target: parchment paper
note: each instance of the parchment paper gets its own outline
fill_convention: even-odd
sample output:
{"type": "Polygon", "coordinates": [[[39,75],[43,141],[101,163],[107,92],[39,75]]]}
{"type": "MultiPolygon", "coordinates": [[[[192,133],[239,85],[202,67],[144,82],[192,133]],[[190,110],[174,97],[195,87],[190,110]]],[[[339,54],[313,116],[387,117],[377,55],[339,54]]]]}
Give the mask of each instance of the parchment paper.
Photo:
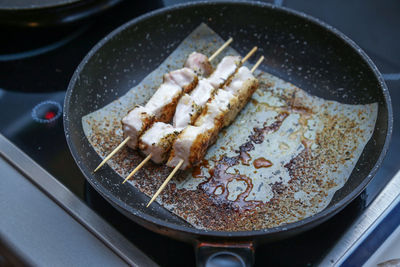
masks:
{"type": "MultiPolygon", "coordinates": [[[[311,95],[289,83],[267,73],[256,71],[261,85],[252,99],[232,124],[221,132],[217,141],[209,150],[202,165],[189,172],[181,172],[171,182],[157,200],[164,207],[184,219],[197,228],[230,231],[262,229],[293,222],[310,216],[324,209],[329,203],[334,193],[345,184],[374,129],[378,107],[377,103],[362,105],[349,105],[322,99],[311,95]]],[[[105,157],[122,139],[120,120],[136,104],[144,104],[152,95],[160,84],[164,73],[182,67],[185,60],[192,51],[199,51],[210,56],[224,41],[204,24],[200,24],[177,48],[165,61],[125,95],[102,108],[82,118],[82,124],[85,134],[95,150],[101,157],[105,157]]],[[[172,169],[149,162],[129,183],[151,197],[172,169]]],[[[143,158],[138,152],[125,148],[108,163],[121,177],[121,182],[143,158]]],[[[219,62],[224,55],[239,55],[234,49],[228,48],[213,63],[219,62]]]]}

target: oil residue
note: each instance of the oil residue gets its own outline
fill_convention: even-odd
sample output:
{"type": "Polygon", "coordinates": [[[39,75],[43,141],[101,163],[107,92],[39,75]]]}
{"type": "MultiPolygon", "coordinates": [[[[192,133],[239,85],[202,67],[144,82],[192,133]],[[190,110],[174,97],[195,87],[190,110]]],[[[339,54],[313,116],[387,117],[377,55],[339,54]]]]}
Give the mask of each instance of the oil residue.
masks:
{"type": "Polygon", "coordinates": [[[203,177],[200,165],[198,166],[193,167],[192,172],[192,177],[195,178],[201,178],[203,177]]]}
{"type": "MultiPolygon", "coordinates": [[[[246,200],[253,188],[252,179],[237,172],[235,173],[228,173],[227,170],[231,167],[241,163],[248,166],[250,165],[251,159],[249,152],[255,149],[254,144],[261,144],[264,140],[264,136],[269,133],[275,132],[279,129],[283,122],[290,114],[286,111],[282,111],[275,117],[275,121],[271,124],[267,126],[265,122],[262,128],[255,128],[248,141],[240,146],[238,150],[234,152],[238,155],[231,157],[224,156],[218,161],[213,169],[209,170],[210,178],[197,186],[207,194],[210,195],[215,203],[228,205],[235,210],[249,210],[263,204],[262,201],[250,200],[246,200]],[[234,201],[228,199],[229,193],[228,184],[234,180],[243,181],[246,185],[246,189],[238,195],[234,201]]],[[[266,168],[272,166],[272,162],[264,158],[258,158],[253,163],[256,168],[266,168]]],[[[204,177],[198,175],[201,174],[201,168],[194,168],[192,175],[195,177],[204,177]]]]}
{"type": "Polygon", "coordinates": [[[240,152],[240,159],[243,165],[249,166],[250,164],[251,159],[252,159],[249,153],[248,153],[244,151],[242,152],[240,152]]]}
{"type": "Polygon", "coordinates": [[[254,209],[258,205],[263,203],[260,201],[247,201],[246,199],[250,193],[253,187],[252,180],[244,175],[228,173],[227,169],[239,163],[239,157],[223,157],[217,164],[210,172],[211,177],[206,181],[198,185],[200,189],[201,189],[209,195],[212,196],[213,201],[218,204],[222,204],[229,205],[232,209],[236,211],[243,210],[247,210],[254,209]],[[229,195],[228,184],[234,180],[242,181],[246,184],[246,188],[243,192],[238,195],[236,199],[232,201],[227,199],[229,195]]]}
{"type": "Polygon", "coordinates": [[[205,178],[205,176],[202,172],[202,167],[207,168],[209,168],[209,164],[208,160],[207,160],[203,158],[203,159],[200,165],[194,166],[192,170],[192,177],[195,178],[205,178]]]}
{"type": "MultiPolygon", "coordinates": [[[[228,174],[227,170],[231,167],[240,164],[249,166],[252,159],[249,152],[255,149],[255,145],[263,143],[266,135],[278,131],[286,118],[292,113],[296,113],[300,114],[299,123],[302,127],[297,134],[301,134],[301,140],[307,151],[311,144],[310,140],[306,140],[303,135],[304,132],[307,128],[307,121],[311,116],[312,110],[294,105],[294,103],[289,103],[289,105],[284,107],[270,107],[280,113],[275,116],[273,123],[269,124],[265,121],[261,127],[255,127],[245,143],[240,146],[235,152],[238,155],[231,157],[224,156],[218,161],[213,169],[209,170],[210,178],[204,182],[199,184],[198,188],[204,190],[216,204],[228,205],[235,210],[251,210],[258,206],[264,204],[260,201],[252,200],[246,200],[250,193],[253,187],[252,180],[248,177],[237,172],[228,174]],[[245,190],[238,195],[234,201],[228,199],[229,193],[228,184],[234,180],[245,182],[247,186],[245,190]]],[[[263,168],[268,168],[273,165],[271,161],[263,157],[254,160],[253,164],[256,169],[263,168]]],[[[193,177],[205,177],[201,175],[201,167],[193,169],[193,177]]],[[[254,100],[253,104],[264,104],[254,100]]]]}
{"type": "Polygon", "coordinates": [[[268,160],[263,157],[261,157],[254,160],[253,164],[255,168],[259,169],[260,168],[267,168],[272,166],[273,165],[271,161],[268,160]]]}

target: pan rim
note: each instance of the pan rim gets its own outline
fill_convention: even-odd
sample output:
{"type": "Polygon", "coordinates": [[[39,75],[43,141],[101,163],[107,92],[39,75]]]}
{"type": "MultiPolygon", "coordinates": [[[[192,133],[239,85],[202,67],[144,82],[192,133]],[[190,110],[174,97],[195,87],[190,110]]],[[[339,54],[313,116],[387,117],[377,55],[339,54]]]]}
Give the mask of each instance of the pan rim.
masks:
{"type": "Polygon", "coordinates": [[[64,103],[64,127],[67,142],[75,161],[88,182],[96,189],[102,189],[97,191],[110,202],[126,213],[159,228],[165,228],[185,234],[189,236],[200,236],[203,238],[243,238],[250,239],[263,236],[277,234],[283,232],[288,233],[300,227],[306,229],[310,228],[327,220],[344,208],[360,194],[375,175],[386,155],[389,145],[391,137],[393,125],[393,114],[390,96],[385,82],[381,74],[373,62],[368,56],[357,44],[344,34],[332,26],[324,22],[319,19],[298,11],[285,7],[278,7],[268,3],[259,2],[231,1],[224,1],[211,3],[206,1],[198,1],[200,2],[185,3],[159,9],[145,14],[125,23],[114,30],[97,43],[84,58],[75,71],[69,83],[64,103]],[[169,12],[195,6],[199,7],[210,6],[235,5],[243,5],[269,9],[274,10],[303,19],[320,27],[333,34],[342,41],[351,47],[362,59],[372,71],[380,85],[388,113],[387,130],[384,144],[380,154],[368,175],[351,193],[347,195],[337,203],[313,215],[302,220],[276,227],[264,229],[248,231],[237,231],[233,232],[225,231],[210,231],[178,225],[149,215],[139,210],[135,210],[111,194],[112,197],[103,194],[104,187],[100,183],[95,184],[88,177],[90,171],[83,169],[78,161],[80,157],[76,151],[75,146],[69,136],[70,129],[66,113],[70,108],[69,101],[73,92],[75,84],[79,77],[79,74],[86,64],[96,53],[100,49],[111,39],[128,28],[153,16],[165,14],[169,12]]]}

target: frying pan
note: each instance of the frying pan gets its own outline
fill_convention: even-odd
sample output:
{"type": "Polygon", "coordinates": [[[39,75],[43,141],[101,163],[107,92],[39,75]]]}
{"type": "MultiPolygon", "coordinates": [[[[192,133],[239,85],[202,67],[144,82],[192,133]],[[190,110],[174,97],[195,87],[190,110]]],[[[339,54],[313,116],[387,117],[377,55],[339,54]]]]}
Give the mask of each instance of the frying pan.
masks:
{"type": "Polygon", "coordinates": [[[253,252],[256,244],[285,238],[311,228],[325,221],[337,213],[358,196],[373,177],[381,164],[387,150],[392,129],[392,109],[389,93],[380,73],[366,54],[352,41],[337,30],[318,20],[300,12],[263,3],[227,2],[210,3],[203,2],[180,5],[151,12],[121,26],[98,43],[84,59],[75,72],[69,85],[64,104],[64,123],[66,138],[72,154],[89,183],[110,203],[129,218],[153,231],[195,244],[198,264],[202,265],[223,259],[233,263],[249,265],[253,262],[253,252]],[[121,96],[147,75],[146,69],[154,69],[165,59],[160,56],[162,50],[165,56],[170,52],[201,22],[205,22],[223,38],[234,37],[233,47],[243,54],[256,44],[266,59],[263,70],[288,81],[317,96],[350,104],[362,104],[375,102],[379,104],[376,126],[372,137],[366,146],[345,186],[337,191],[327,208],[315,215],[293,223],[264,230],[233,232],[198,230],[156,204],[151,208],[144,208],[149,198],[128,184],[121,185],[121,178],[108,166],[93,175],[92,171],[101,160],[90,145],[84,134],[81,123],[82,116],[92,112],[121,96]],[[145,35],[151,31],[152,41],[147,41],[145,35]],[[137,53],[130,53],[135,48],[137,53]],[[107,75],[107,81],[102,80],[107,75]]]}

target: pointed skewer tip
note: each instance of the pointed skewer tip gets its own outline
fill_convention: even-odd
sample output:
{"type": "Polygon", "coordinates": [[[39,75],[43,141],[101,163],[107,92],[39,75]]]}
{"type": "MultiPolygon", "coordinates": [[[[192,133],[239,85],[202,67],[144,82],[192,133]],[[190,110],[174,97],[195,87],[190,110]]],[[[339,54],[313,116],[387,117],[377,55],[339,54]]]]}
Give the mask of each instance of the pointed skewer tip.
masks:
{"type": "Polygon", "coordinates": [[[95,172],[103,166],[107,161],[123,147],[130,139],[130,137],[127,137],[107,156],[103,160],[93,172],[95,172]]]}
{"type": "Polygon", "coordinates": [[[141,163],[130,173],[122,183],[123,184],[127,181],[137,172],[142,168],[145,163],[151,159],[152,155],[152,153],[151,153],[144,159],[143,159],[141,163]]]}
{"type": "Polygon", "coordinates": [[[185,160],[181,159],[178,164],[177,164],[169,175],[157,191],[153,196],[147,205],[146,208],[150,206],[151,204],[157,197],[162,191],[175,174],[177,172],[184,162],[184,161],[185,160]]]}

